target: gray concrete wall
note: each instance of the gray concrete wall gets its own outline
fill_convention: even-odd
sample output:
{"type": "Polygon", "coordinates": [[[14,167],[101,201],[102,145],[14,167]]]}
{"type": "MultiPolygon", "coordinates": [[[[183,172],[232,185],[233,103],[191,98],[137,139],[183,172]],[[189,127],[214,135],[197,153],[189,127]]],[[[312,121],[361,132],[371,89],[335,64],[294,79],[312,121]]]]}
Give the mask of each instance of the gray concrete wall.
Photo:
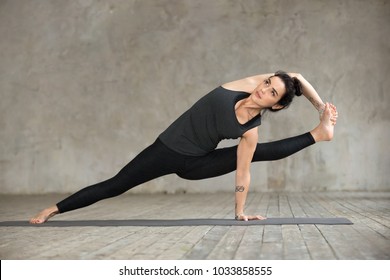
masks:
{"type": "MultiPolygon", "coordinates": [[[[300,72],[313,84],[325,101],[334,102],[338,107],[340,116],[334,141],[315,145],[285,160],[253,164],[252,190],[260,191],[277,190],[301,191],[318,190],[390,190],[389,170],[390,162],[388,149],[390,116],[388,90],[390,86],[390,8],[389,1],[318,0],[270,1],[243,0],[239,1],[215,0],[114,1],[82,0],[77,1],[43,0],[0,0],[0,193],[23,193],[70,192],[112,176],[135,155],[155,139],[166,126],[204,94],[222,83],[250,75],[281,70],[300,72]]],[[[286,111],[265,117],[260,130],[260,141],[274,140],[306,132],[318,123],[317,112],[303,96],[286,111]]],[[[149,182],[133,192],[185,191],[190,192],[228,191],[234,188],[233,173],[219,178],[195,182],[185,181],[172,175],[149,182]]]]}

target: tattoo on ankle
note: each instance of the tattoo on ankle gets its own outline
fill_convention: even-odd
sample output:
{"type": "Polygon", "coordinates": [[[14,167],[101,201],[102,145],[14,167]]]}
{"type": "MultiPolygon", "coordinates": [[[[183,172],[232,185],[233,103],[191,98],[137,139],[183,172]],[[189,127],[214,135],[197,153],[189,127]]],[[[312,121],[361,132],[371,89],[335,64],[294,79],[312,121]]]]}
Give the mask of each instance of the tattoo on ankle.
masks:
{"type": "Polygon", "coordinates": [[[236,186],[235,191],[236,192],[243,192],[245,189],[245,187],[243,186],[236,186]]]}
{"type": "Polygon", "coordinates": [[[245,214],[242,213],[240,214],[235,215],[235,220],[239,220],[239,218],[245,214]]]}

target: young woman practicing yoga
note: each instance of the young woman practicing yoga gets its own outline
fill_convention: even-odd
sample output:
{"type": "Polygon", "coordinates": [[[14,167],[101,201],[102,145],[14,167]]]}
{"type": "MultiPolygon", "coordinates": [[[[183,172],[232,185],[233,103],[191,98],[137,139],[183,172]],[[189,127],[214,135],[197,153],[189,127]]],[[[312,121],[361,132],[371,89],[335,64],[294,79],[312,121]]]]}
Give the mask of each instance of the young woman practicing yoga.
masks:
{"type": "Polygon", "coordinates": [[[196,180],[214,177],[229,173],[236,170],[235,183],[235,218],[239,220],[266,219],[261,216],[245,215],[244,208],[250,184],[250,163],[258,161],[268,161],[280,159],[295,153],[317,142],[331,140],[337,118],[337,111],[334,105],[323,102],[311,84],[300,74],[279,71],[273,74],[262,74],[227,83],[218,87],[203,97],[159,135],[156,141],[140,153],[115,176],[107,180],[85,188],[69,196],[55,205],[45,209],[32,218],[29,222],[36,224],[43,223],[56,214],[63,213],[90,205],[100,200],[120,195],[138,185],[161,176],[174,173],[185,179],[196,180]],[[320,124],[309,132],[293,137],[269,143],[258,143],[258,127],[261,123],[261,117],[264,111],[277,111],[288,107],[295,96],[303,94],[320,113],[320,124]],[[219,142],[224,139],[236,139],[240,138],[239,144],[232,147],[216,149],[219,142]]]}

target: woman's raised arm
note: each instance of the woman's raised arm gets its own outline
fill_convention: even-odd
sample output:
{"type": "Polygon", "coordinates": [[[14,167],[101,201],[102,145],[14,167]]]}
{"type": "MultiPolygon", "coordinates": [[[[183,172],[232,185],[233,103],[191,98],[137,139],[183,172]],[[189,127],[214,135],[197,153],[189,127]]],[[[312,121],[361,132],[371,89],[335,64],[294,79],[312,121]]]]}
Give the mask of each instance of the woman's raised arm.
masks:
{"type": "Polygon", "coordinates": [[[295,77],[301,82],[303,95],[310,101],[317,110],[321,116],[325,108],[325,104],[324,103],[314,88],[301,74],[297,73],[288,73],[291,77],[295,77]]]}

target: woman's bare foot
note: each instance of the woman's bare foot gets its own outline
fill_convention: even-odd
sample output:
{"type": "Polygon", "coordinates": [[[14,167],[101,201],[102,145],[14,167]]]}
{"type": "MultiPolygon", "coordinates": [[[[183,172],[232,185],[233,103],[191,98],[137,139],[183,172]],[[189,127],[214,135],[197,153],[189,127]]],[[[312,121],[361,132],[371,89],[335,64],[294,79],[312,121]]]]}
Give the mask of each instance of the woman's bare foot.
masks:
{"type": "Polygon", "coordinates": [[[331,118],[330,118],[332,122],[333,125],[336,125],[337,120],[338,116],[338,114],[336,106],[330,103],[329,102],[329,106],[331,113],[331,118]]]}
{"type": "Polygon", "coordinates": [[[326,141],[331,141],[333,138],[334,130],[334,126],[336,122],[337,118],[337,111],[335,106],[331,104],[327,103],[326,103],[324,112],[322,114],[320,123],[316,128],[311,131],[311,133],[315,141],[315,142],[326,141]]]}
{"type": "Polygon", "coordinates": [[[53,206],[43,210],[31,219],[30,218],[30,223],[33,224],[40,224],[44,223],[50,219],[52,217],[59,213],[57,206],[53,206]]]}

